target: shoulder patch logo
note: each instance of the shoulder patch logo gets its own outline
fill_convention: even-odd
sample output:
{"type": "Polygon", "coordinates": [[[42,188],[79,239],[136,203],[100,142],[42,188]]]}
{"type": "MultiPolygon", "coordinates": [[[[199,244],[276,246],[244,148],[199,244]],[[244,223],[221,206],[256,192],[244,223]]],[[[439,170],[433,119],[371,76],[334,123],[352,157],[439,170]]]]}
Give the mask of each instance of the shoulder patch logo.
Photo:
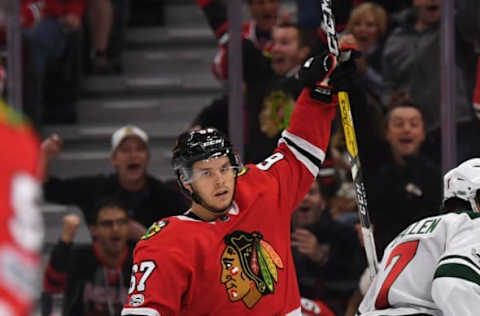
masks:
{"type": "Polygon", "coordinates": [[[150,238],[161,231],[161,230],[169,224],[169,221],[167,220],[162,220],[152,224],[148,229],[146,233],[141,237],[141,240],[145,240],[150,238]]]}
{"type": "Polygon", "coordinates": [[[480,249],[478,248],[472,248],[472,251],[471,252],[473,257],[479,265],[480,263],[480,249]]]}
{"type": "Polygon", "coordinates": [[[244,166],[237,174],[237,176],[242,176],[244,175],[248,172],[249,168],[244,166]]]}
{"type": "Polygon", "coordinates": [[[264,240],[262,235],[257,232],[249,233],[241,231],[235,231],[224,238],[226,246],[220,258],[221,264],[221,274],[220,281],[226,288],[228,299],[232,302],[242,301],[248,308],[252,308],[264,296],[275,292],[275,285],[278,281],[278,269],[283,269],[283,263],[279,255],[269,243],[264,240]]]}

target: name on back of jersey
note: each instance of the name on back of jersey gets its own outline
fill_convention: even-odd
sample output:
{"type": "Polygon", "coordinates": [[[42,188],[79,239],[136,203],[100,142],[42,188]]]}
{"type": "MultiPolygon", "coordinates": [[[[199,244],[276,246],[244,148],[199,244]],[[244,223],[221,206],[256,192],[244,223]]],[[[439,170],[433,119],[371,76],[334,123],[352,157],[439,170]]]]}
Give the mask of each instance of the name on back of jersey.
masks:
{"type": "Polygon", "coordinates": [[[392,245],[396,244],[398,240],[402,239],[404,237],[412,235],[418,236],[419,235],[424,235],[433,233],[442,219],[441,217],[430,217],[411,224],[394,239],[391,244],[392,245]]]}

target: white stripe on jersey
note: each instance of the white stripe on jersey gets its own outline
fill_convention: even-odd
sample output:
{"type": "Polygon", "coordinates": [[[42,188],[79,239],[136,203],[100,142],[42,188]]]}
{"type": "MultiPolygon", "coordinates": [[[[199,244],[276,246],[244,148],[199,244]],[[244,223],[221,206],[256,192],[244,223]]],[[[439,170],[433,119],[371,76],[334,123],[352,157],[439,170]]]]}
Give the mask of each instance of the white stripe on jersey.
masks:
{"type": "Polygon", "coordinates": [[[318,173],[319,169],[319,168],[303,155],[293,147],[289,146],[287,142],[280,138],[279,143],[285,143],[286,145],[289,149],[300,162],[302,162],[305,167],[312,173],[313,177],[316,177],[318,173]]]}
{"type": "MultiPolygon", "coordinates": [[[[288,132],[285,129],[282,133],[282,136],[287,138],[291,141],[297,146],[319,159],[322,163],[325,157],[325,153],[319,148],[315,146],[303,139],[288,132]]],[[[319,167],[314,163],[306,156],[300,152],[292,146],[290,146],[282,137],[279,141],[279,143],[284,143],[288,148],[294,155],[312,174],[315,178],[317,176],[319,171],[319,167]]]]}
{"type": "Polygon", "coordinates": [[[146,308],[123,308],[121,314],[123,316],[128,315],[147,316],[161,316],[157,311],[151,308],[150,308],[144,307],[146,308]]]}
{"type": "Polygon", "coordinates": [[[298,308],[286,314],[285,316],[301,316],[301,307],[298,307],[298,308]]]}
{"type": "Polygon", "coordinates": [[[0,300],[0,315],[14,315],[14,313],[12,309],[10,307],[11,305],[5,301],[1,299],[0,300]]]}
{"type": "Polygon", "coordinates": [[[282,137],[286,137],[293,141],[295,144],[311,154],[323,162],[325,158],[325,152],[321,149],[310,143],[304,139],[297,136],[291,133],[290,133],[286,130],[285,129],[282,133],[282,137]]]}

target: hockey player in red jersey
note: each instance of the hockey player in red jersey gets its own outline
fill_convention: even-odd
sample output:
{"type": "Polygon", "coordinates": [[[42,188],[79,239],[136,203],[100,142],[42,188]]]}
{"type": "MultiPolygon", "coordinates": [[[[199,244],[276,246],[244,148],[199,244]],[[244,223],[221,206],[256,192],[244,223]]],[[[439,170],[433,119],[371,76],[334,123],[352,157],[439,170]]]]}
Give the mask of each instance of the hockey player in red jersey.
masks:
{"type": "Polygon", "coordinates": [[[0,224],[0,315],[19,316],[28,316],[31,309],[32,302],[37,296],[39,289],[38,276],[40,261],[38,254],[43,238],[43,229],[38,204],[41,192],[40,187],[42,172],[40,168],[40,146],[36,136],[32,129],[23,121],[21,116],[6,106],[0,98],[0,224]]]}
{"type": "Polygon", "coordinates": [[[305,195],[317,175],[324,158],[330,135],[331,122],[335,114],[336,97],[332,89],[346,71],[352,69],[352,62],[347,62],[334,71],[336,60],[332,55],[324,55],[308,60],[299,74],[306,87],[299,98],[288,128],[283,133],[278,146],[272,155],[259,164],[242,166],[230,142],[219,132],[212,128],[180,134],[173,152],[172,163],[181,187],[192,199],[192,207],[184,215],[167,218],[154,224],[136,246],[129,296],[121,315],[169,316],[176,315],[243,315],[301,315],[300,298],[290,243],[290,221],[292,212],[305,195]],[[333,79],[328,83],[331,74],[333,79]]]}
{"type": "Polygon", "coordinates": [[[306,298],[302,297],[301,300],[301,316],[335,316],[334,312],[326,305],[322,301],[318,300],[313,300],[306,298]]]}

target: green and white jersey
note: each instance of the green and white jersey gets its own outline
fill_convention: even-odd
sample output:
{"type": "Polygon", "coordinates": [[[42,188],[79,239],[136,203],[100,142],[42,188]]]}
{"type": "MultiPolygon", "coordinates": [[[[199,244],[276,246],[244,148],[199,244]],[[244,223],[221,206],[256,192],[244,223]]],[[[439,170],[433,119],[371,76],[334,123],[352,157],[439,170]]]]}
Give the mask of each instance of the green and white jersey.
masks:
{"type": "Polygon", "coordinates": [[[480,214],[469,212],[461,212],[426,218],[412,224],[395,238],[386,248],[380,267],[379,272],[370,286],[359,308],[358,315],[367,316],[398,315],[467,316],[480,315],[480,214]]]}

